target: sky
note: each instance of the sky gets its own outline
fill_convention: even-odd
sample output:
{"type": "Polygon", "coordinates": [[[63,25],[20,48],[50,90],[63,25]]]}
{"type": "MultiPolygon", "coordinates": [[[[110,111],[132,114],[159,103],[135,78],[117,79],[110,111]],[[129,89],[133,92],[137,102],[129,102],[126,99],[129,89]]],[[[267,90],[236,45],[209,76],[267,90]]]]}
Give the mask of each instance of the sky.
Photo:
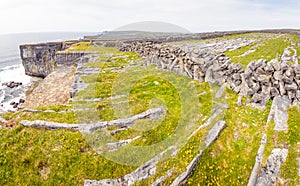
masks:
{"type": "Polygon", "coordinates": [[[32,32],[64,32],[68,31],[77,32],[97,32],[111,30],[127,24],[142,21],[162,21],[178,25],[187,29],[192,32],[220,31],[225,30],[243,30],[256,29],[279,28],[300,28],[300,0],[1,0],[0,5],[0,23],[1,25],[0,34],[32,32]]]}

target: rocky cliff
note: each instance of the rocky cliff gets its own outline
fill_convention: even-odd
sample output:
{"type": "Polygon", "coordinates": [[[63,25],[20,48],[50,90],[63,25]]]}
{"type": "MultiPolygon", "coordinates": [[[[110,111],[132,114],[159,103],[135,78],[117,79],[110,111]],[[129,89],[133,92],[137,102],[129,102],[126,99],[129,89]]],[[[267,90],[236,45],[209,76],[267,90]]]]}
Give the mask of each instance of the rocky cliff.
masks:
{"type": "Polygon", "coordinates": [[[55,43],[36,44],[30,45],[21,45],[20,48],[20,52],[23,65],[25,69],[25,72],[27,75],[39,77],[45,77],[53,71],[55,64],[55,55],[56,51],[61,51],[63,48],[63,44],[62,42],[59,42],[55,43]]]}
{"type": "Polygon", "coordinates": [[[54,70],[55,66],[60,64],[63,65],[73,65],[77,63],[85,54],[84,52],[63,52],[65,50],[78,41],[74,41],[70,42],[55,42],[51,43],[33,44],[20,45],[20,52],[23,65],[25,69],[25,73],[30,76],[41,77],[43,78],[50,74],[54,70]]]}

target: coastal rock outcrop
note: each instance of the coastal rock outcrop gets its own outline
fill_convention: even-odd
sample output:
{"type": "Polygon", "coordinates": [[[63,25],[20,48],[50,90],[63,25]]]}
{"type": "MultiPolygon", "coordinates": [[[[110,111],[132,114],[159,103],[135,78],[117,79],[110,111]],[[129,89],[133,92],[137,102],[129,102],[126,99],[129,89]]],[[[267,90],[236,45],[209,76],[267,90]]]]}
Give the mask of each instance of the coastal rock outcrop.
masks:
{"type": "Polygon", "coordinates": [[[55,55],[56,51],[60,51],[64,48],[62,42],[58,42],[56,43],[37,44],[29,45],[21,45],[20,48],[22,62],[25,69],[25,71],[26,75],[45,78],[43,77],[45,77],[52,72],[55,66],[55,55]]]}
{"type": "Polygon", "coordinates": [[[83,59],[83,57],[88,53],[84,52],[70,52],[64,51],[77,41],[73,42],[56,42],[50,43],[34,44],[20,45],[20,52],[23,65],[24,66],[26,75],[44,78],[52,72],[53,72],[57,65],[77,65],[78,62],[83,59]]]}

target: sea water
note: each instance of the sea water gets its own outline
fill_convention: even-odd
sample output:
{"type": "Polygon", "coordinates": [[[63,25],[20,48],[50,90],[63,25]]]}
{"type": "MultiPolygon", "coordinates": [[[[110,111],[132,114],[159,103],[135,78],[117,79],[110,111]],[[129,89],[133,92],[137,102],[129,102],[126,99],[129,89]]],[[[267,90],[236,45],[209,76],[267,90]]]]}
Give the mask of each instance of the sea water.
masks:
{"type": "Polygon", "coordinates": [[[20,98],[25,98],[25,88],[29,85],[31,81],[31,77],[25,75],[25,71],[23,67],[20,55],[19,45],[24,44],[42,43],[45,42],[61,41],[81,38],[85,35],[91,35],[97,33],[26,33],[22,34],[12,34],[0,35],[0,112],[4,112],[10,110],[12,111],[17,110],[9,103],[15,102],[19,102],[20,98]],[[5,86],[2,86],[2,83],[9,82],[11,81],[22,82],[22,86],[14,88],[9,88],[5,86]]]}

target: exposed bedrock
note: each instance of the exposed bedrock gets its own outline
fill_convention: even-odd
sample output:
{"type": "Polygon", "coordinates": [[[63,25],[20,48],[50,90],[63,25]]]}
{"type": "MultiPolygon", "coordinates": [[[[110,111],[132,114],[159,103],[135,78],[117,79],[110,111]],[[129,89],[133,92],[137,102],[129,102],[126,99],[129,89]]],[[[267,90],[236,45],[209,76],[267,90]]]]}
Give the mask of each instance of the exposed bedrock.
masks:
{"type": "Polygon", "coordinates": [[[266,166],[262,168],[260,173],[257,179],[257,181],[256,185],[259,186],[271,186],[275,184],[276,184],[276,180],[280,175],[280,169],[281,165],[285,162],[288,154],[288,149],[273,149],[271,154],[267,160],[266,166]]]}
{"type": "Polygon", "coordinates": [[[54,42],[52,43],[33,44],[23,45],[20,46],[20,53],[23,65],[25,69],[25,72],[27,75],[44,78],[52,72],[53,72],[57,64],[60,65],[73,65],[78,63],[86,53],[82,52],[62,52],[66,49],[75,42],[54,42]]]}
{"type": "Polygon", "coordinates": [[[55,65],[55,61],[54,60],[56,51],[59,51],[63,49],[63,46],[61,42],[57,43],[49,43],[45,44],[29,45],[21,45],[20,48],[22,62],[25,69],[25,72],[27,75],[39,77],[45,77],[53,71],[55,65]]]}

